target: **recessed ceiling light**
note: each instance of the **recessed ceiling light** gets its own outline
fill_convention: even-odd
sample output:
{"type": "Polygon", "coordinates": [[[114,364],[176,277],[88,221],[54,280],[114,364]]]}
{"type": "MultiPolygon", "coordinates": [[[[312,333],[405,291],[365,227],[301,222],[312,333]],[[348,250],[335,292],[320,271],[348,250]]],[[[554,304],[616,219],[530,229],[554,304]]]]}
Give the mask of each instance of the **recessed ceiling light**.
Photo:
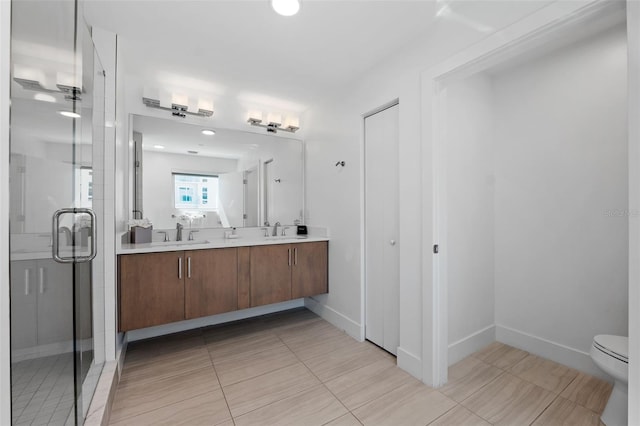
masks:
{"type": "Polygon", "coordinates": [[[198,153],[198,151],[190,150],[189,150],[186,152],[190,154],[197,155],[198,153]]]}
{"type": "Polygon", "coordinates": [[[73,118],[80,118],[81,116],[80,114],[70,111],[66,111],[62,110],[57,112],[59,113],[59,114],[66,117],[73,118]]]}
{"type": "Polygon", "coordinates": [[[52,103],[54,103],[56,102],[56,98],[54,96],[43,93],[37,93],[34,95],[34,99],[40,101],[52,103]]]}
{"type": "Polygon", "coordinates": [[[164,149],[166,148],[162,145],[154,145],[153,147],[156,149],[164,149]]]}
{"type": "Polygon", "coordinates": [[[300,6],[300,0],[271,0],[271,4],[273,9],[279,14],[283,16],[290,16],[294,15],[299,12],[300,6]]]}
{"type": "Polygon", "coordinates": [[[200,132],[204,135],[210,136],[215,135],[215,130],[205,129],[200,132]]]}

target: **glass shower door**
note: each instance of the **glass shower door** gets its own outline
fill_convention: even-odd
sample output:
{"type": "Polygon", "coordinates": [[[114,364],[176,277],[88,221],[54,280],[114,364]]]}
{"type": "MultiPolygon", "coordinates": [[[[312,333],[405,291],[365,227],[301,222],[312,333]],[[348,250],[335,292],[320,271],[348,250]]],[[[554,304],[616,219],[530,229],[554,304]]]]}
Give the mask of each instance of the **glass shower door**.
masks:
{"type": "Polygon", "coordinates": [[[93,259],[97,248],[95,235],[100,222],[93,210],[96,195],[94,158],[102,143],[100,139],[104,125],[104,75],[95,55],[89,34],[80,17],[79,3],[65,0],[38,1],[28,0],[13,0],[12,4],[10,204],[12,423],[55,424],[82,424],[95,386],[88,384],[92,369],[99,372],[102,360],[95,358],[96,336],[93,305],[96,294],[93,287],[93,259]]]}

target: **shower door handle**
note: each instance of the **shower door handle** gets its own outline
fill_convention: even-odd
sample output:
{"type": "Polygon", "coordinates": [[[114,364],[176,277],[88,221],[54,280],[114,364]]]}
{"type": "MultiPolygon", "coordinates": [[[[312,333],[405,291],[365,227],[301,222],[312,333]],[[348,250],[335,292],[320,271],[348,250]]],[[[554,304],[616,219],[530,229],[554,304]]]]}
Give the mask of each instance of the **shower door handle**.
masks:
{"type": "MultiPolygon", "coordinates": [[[[82,263],[91,261],[96,257],[97,251],[97,221],[95,213],[91,209],[85,208],[65,208],[57,210],[53,215],[52,220],[52,251],[53,259],[59,263],[82,263]],[[91,219],[91,223],[90,227],[91,231],[91,246],[89,254],[85,256],[61,256],[59,249],[59,229],[60,217],[65,214],[85,214],[89,215],[91,219]]],[[[75,247],[73,251],[75,253],[75,247]]]]}

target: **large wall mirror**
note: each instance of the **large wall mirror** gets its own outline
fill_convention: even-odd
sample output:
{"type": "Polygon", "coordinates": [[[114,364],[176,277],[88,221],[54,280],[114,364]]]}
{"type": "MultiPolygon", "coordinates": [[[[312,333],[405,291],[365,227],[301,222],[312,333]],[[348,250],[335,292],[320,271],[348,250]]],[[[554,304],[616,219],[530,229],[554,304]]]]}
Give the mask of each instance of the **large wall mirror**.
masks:
{"type": "Polygon", "coordinates": [[[136,115],[131,115],[131,122],[134,152],[134,206],[132,217],[144,217],[149,219],[157,229],[175,228],[177,222],[191,228],[242,227],[262,226],[268,223],[294,224],[303,221],[303,142],[297,139],[181,123],[175,120],[136,115]],[[214,134],[205,130],[214,130],[214,134]]]}

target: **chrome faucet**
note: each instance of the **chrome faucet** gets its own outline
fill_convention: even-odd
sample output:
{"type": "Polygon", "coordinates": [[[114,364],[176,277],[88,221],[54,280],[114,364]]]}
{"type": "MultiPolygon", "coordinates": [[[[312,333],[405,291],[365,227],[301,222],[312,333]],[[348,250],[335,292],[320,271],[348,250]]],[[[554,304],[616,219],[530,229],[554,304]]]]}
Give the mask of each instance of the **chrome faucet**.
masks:
{"type": "Polygon", "coordinates": [[[273,229],[272,236],[277,236],[278,234],[277,235],[278,226],[282,225],[279,223],[281,222],[276,222],[273,229]]]}
{"type": "Polygon", "coordinates": [[[180,223],[177,223],[176,226],[177,231],[176,236],[176,241],[182,241],[182,231],[184,226],[180,223]]]}

